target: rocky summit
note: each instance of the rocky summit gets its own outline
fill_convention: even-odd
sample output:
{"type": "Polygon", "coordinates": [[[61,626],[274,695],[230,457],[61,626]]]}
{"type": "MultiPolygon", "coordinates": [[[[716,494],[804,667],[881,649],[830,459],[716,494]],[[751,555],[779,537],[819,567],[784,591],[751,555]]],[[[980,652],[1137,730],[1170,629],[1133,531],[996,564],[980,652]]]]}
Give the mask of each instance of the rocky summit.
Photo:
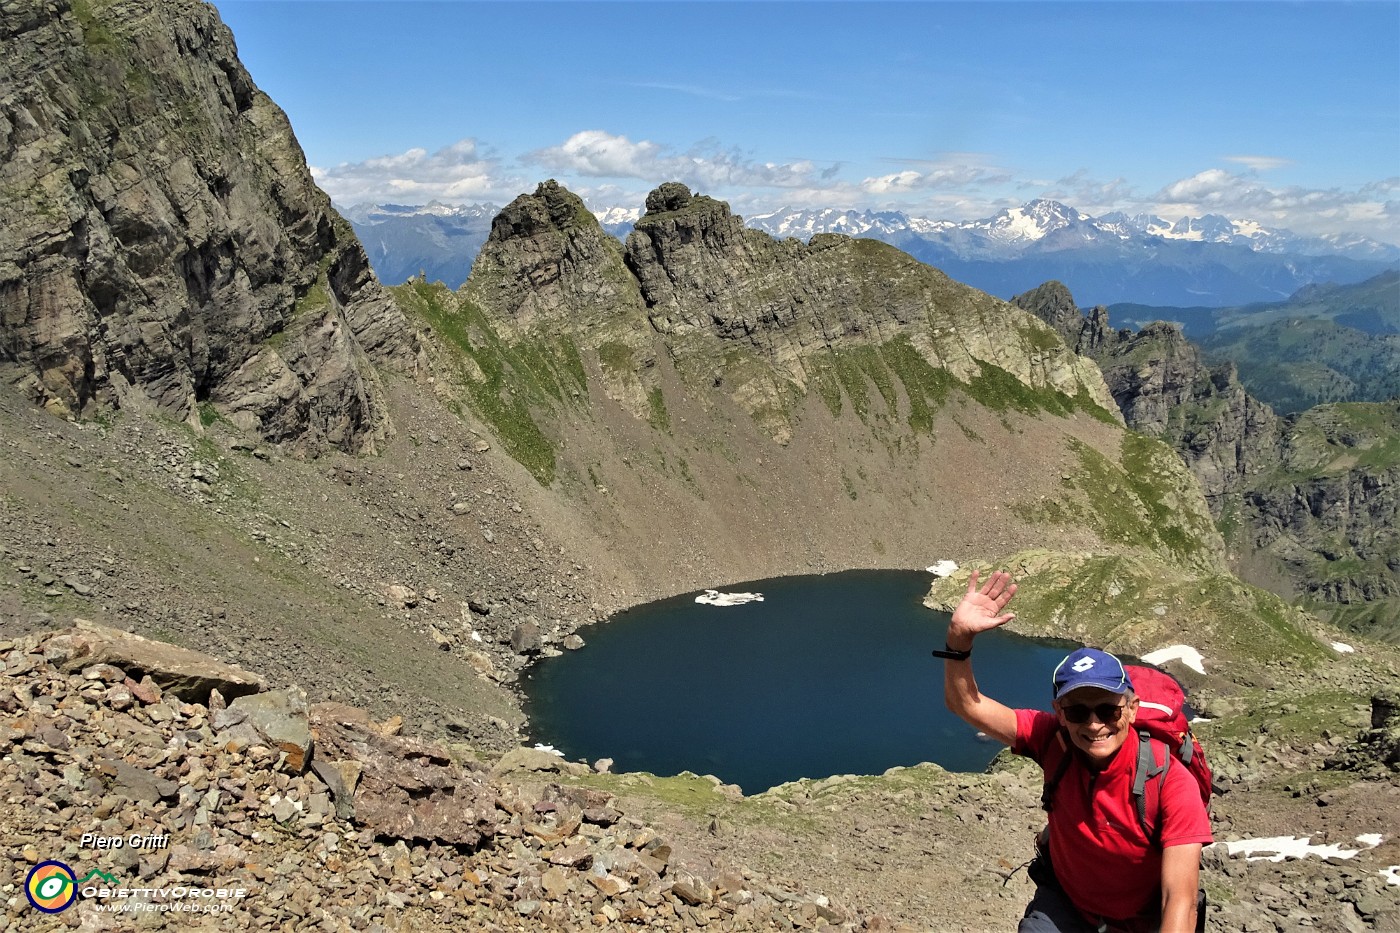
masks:
{"type": "MultiPolygon", "coordinates": [[[[1053,287],[1019,304],[998,301],[884,244],[827,234],[803,243],[747,229],[726,204],[668,181],[656,187],[624,244],[608,236],[574,193],[548,181],[499,212],[469,280],[458,290],[420,280],[382,290],[352,234],[314,185],[285,117],[252,83],[213,7],[191,0],[0,0],[0,665],[0,902],[7,928],[421,930],[998,930],[1012,927],[1031,891],[1022,871],[1040,815],[1037,769],[1003,754],[985,774],[951,774],[927,763],[874,775],[815,776],[748,796],[714,776],[613,773],[610,761],[568,762],[538,744],[523,713],[520,676],[535,659],[587,647],[589,627],[638,602],[768,577],[842,569],[961,565],[930,591],[929,605],[949,605],[973,568],[1009,567],[1021,584],[1015,629],[1157,658],[1189,688],[1218,781],[1204,874],[1213,929],[1381,931],[1398,925],[1397,650],[1368,622],[1345,634],[1286,595],[1291,565],[1311,565],[1324,593],[1362,611],[1384,603],[1394,535],[1394,406],[1331,406],[1282,422],[1249,401],[1227,371],[1204,367],[1171,327],[1124,335],[1053,287]],[[74,871],[75,903],[45,915],[30,896],[64,897],[56,861],[74,871]]],[[[638,694],[624,676],[608,688],[616,715],[678,698],[638,694]]]]}

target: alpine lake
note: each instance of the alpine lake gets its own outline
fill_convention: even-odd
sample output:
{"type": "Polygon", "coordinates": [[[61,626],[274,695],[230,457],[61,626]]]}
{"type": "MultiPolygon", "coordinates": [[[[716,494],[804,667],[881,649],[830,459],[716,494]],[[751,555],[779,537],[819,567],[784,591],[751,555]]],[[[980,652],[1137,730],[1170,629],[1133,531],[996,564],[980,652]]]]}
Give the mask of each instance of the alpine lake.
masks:
{"type": "MultiPolygon", "coordinates": [[[[533,663],[522,680],[533,741],[552,745],[571,760],[613,759],[613,771],[711,774],[751,795],[788,781],[842,774],[878,774],[892,767],[932,762],[952,771],[982,771],[1003,746],[982,736],[946,710],[943,700],[943,662],[929,653],[944,644],[949,615],[922,606],[932,578],[926,571],[849,571],[825,575],[776,578],[670,598],[637,607],[581,631],[585,647],[533,663]],[[696,602],[728,594],[739,604],[696,602]],[[761,595],[763,600],[743,601],[744,593],[761,595]]],[[[1049,709],[1052,669],[1073,645],[1025,638],[998,630],[977,637],[974,661],[979,688],[987,695],[1014,707],[1049,709]]]]}

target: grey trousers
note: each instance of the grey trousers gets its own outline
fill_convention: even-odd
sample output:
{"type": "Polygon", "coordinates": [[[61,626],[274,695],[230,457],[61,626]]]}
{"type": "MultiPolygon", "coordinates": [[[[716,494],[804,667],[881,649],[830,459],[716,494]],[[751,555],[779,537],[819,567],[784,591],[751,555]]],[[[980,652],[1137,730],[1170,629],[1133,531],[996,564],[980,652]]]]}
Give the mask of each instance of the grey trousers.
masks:
{"type": "Polygon", "coordinates": [[[1028,905],[1018,927],[1018,933],[1097,933],[1097,928],[1085,920],[1073,906],[1058,884],[1043,884],[1037,886],[1036,893],[1028,905]]]}

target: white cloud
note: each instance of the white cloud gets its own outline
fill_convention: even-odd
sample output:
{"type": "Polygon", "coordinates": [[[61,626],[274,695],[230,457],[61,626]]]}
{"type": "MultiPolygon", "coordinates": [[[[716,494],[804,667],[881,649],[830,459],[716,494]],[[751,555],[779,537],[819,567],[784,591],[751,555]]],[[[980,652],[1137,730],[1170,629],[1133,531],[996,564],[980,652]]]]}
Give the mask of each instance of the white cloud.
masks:
{"type": "Polygon", "coordinates": [[[867,198],[871,195],[883,196],[887,199],[906,199],[928,195],[931,199],[935,192],[961,191],[964,196],[976,195],[987,187],[1002,185],[1013,180],[1013,176],[995,164],[994,160],[985,154],[972,152],[945,152],[937,159],[895,159],[891,160],[911,167],[892,173],[864,178],[857,187],[867,198]]]}
{"type": "Polygon", "coordinates": [[[509,200],[525,189],[526,180],[503,173],[499,160],[485,154],[475,139],[464,139],[431,153],[419,146],[400,153],[379,156],[356,163],[345,163],[332,167],[311,167],[313,178],[337,203],[347,205],[366,202],[424,203],[428,201],[471,202],[509,200]]]}
{"type": "Polygon", "coordinates": [[[1132,203],[1136,200],[1133,188],[1124,177],[1103,181],[1092,178],[1084,168],[1058,180],[1052,184],[1043,182],[1030,186],[1039,189],[1039,196],[1060,201],[1094,216],[1124,209],[1123,205],[1132,203]]]}
{"type": "Polygon", "coordinates": [[[660,146],[645,140],[635,143],[624,136],[610,134],[600,130],[589,130],[576,133],[559,146],[536,151],[525,156],[526,161],[541,165],[552,171],[598,177],[627,178],[645,178],[656,164],[661,150],[660,146]]]}
{"type": "Polygon", "coordinates": [[[1270,223],[1304,234],[1355,232],[1392,242],[1397,239],[1397,227],[1386,203],[1400,194],[1400,177],[1371,182],[1353,189],[1339,188],[1316,189],[1299,186],[1270,186],[1251,174],[1241,174],[1213,168],[1168,184],[1150,198],[1155,211],[1169,217],[1212,213],[1270,223]]]}
{"type": "Polygon", "coordinates": [[[1243,165],[1255,172],[1261,172],[1288,166],[1293,164],[1292,160],[1278,157],[1254,155],[1237,155],[1222,157],[1227,161],[1243,165]]]}
{"type": "Polygon", "coordinates": [[[896,210],[931,219],[965,220],[985,217],[1034,197],[1050,197],[1095,216],[1112,211],[1155,213],[1169,220],[1212,213],[1256,221],[1310,235],[1351,232],[1390,242],[1400,241],[1400,177],[1380,179],[1351,188],[1309,188],[1265,183],[1256,171],[1284,163],[1268,156],[1230,156],[1240,169],[1212,167],[1174,181],[1144,195],[1123,177],[1101,180],[1082,170],[1052,182],[1013,175],[985,154],[947,152],[932,160],[895,159],[897,171],[860,178],[848,175],[849,163],[814,161],[810,159],[763,160],[711,138],[684,150],[647,139],[635,140],[599,129],[575,133],[557,145],[507,160],[476,139],[464,139],[431,153],[423,146],[332,167],[311,167],[314,179],[338,203],[508,202],[552,175],[586,199],[591,209],[641,208],[646,192],[664,181],[679,180],[697,191],[727,200],[740,214],[764,213],[781,207],[896,210]]]}
{"type": "Polygon", "coordinates": [[[680,181],[698,189],[713,189],[734,186],[793,188],[814,184],[818,181],[818,168],[809,159],[786,162],[758,162],[733,149],[721,149],[714,140],[704,141],[684,153],[648,140],[636,141],[601,130],[586,130],[574,134],[561,145],[534,151],[522,157],[525,162],[538,165],[553,173],[565,174],[574,173],[589,177],[638,179],[653,185],[666,181],[680,181]]]}

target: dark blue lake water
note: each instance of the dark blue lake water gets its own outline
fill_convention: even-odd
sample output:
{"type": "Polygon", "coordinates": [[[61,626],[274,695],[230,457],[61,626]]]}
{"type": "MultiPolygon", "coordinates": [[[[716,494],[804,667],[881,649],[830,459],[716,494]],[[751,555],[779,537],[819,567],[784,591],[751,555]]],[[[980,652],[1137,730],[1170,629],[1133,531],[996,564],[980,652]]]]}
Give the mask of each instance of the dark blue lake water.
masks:
{"type": "MultiPolygon", "coordinates": [[[[672,775],[684,770],[713,774],[751,794],[800,777],[819,778],[842,773],[877,774],[892,766],[931,761],[951,770],[983,770],[1001,746],[981,738],[944,708],[942,663],[929,650],[943,645],[949,615],[922,607],[932,577],[924,571],[854,571],[827,575],[779,578],[732,586],[723,592],[760,592],[765,600],[730,607],[697,604],[694,593],[640,606],[580,632],[587,646],[532,665],[523,681],[533,740],[554,745],[570,759],[614,758],[614,770],[672,775]]],[[[974,669],[983,692],[1010,705],[1048,709],[1052,671],[1067,649],[997,631],[978,636],[974,669]]]]}

